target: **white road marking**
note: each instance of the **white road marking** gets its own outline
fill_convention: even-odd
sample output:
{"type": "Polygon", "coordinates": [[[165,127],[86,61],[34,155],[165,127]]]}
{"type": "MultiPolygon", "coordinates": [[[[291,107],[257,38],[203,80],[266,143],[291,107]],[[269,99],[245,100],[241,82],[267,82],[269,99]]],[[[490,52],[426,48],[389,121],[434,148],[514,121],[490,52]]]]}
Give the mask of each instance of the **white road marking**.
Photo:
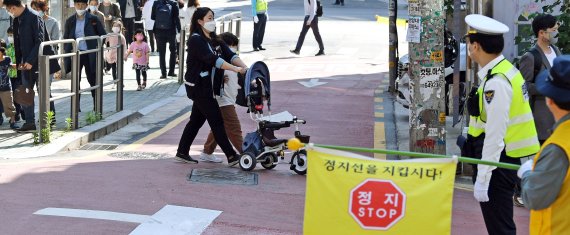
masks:
{"type": "Polygon", "coordinates": [[[308,88],[311,88],[317,86],[326,84],[328,82],[319,82],[319,79],[310,79],[310,81],[303,81],[297,82],[304,86],[308,88]]]}
{"type": "Polygon", "coordinates": [[[223,211],[187,207],[167,205],[152,216],[147,215],[133,214],[105,211],[76,209],[62,208],[46,208],[35,212],[36,215],[43,215],[69,217],[79,218],[109,220],[136,223],[141,223],[138,227],[129,234],[133,235],[170,234],[174,235],[183,234],[201,234],[223,211]]]}

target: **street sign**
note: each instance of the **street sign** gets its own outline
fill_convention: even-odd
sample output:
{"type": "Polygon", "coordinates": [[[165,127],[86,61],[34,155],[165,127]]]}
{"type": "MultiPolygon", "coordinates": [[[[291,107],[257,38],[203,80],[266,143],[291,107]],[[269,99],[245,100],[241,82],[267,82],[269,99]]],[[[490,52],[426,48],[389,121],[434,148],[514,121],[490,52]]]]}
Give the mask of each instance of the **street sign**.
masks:
{"type": "Polygon", "coordinates": [[[405,210],[406,196],[398,186],[389,180],[367,179],[350,191],[349,212],[356,222],[364,229],[379,230],[387,230],[405,216],[405,210]]]}

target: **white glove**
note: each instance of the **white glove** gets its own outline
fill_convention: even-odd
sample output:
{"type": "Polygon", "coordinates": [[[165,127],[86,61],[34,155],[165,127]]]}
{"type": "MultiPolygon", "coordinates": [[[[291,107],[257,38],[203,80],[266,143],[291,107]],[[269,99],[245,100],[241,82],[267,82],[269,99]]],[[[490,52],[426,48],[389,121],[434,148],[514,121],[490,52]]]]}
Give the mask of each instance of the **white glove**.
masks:
{"type": "Polygon", "coordinates": [[[268,12],[265,12],[266,20],[266,21],[270,21],[269,20],[268,12]]]}
{"type": "Polygon", "coordinates": [[[522,178],[522,177],[527,171],[531,171],[532,169],[533,163],[533,159],[531,159],[522,164],[521,166],[517,172],[517,176],[520,178],[522,178]]]}
{"type": "Polygon", "coordinates": [[[477,180],[474,185],[474,195],[475,199],[479,202],[488,202],[489,200],[488,193],[489,181],[483,182],[479,182],[481,181],[477,180]]]}
{"type": "Polygon", "coordinates": [[[258,17],[256,16],[255,15],[253,19],[254,23],[258,23],[259,21],[258,17]]]}

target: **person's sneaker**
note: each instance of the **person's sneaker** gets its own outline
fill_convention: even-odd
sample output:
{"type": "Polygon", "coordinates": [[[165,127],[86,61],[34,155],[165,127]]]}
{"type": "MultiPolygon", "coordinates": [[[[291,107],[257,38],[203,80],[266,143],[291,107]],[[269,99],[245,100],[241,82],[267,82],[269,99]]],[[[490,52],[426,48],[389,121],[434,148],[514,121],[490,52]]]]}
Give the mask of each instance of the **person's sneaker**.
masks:
{"type": "Polygon", "coordinates": [[[16,130],[19,132],[25,132],[36,131],[36,125],[33,123],[25,123],[23,126],[16,130]]]}
{"type": "Polygon", "coordinates": [[[176,153],[175,158],[176,160],[184,163],[197,164],[198,162],[198,161],[194,159],[190,156],[187,154],[176,153]]]}
{"type": "Polygon", "coordinates": [[[252,50],[254,51],[258,51],[260,50],[256,47],[252,50]]]}
{"type": "Polygon", "coordinates": [[[266,48],[264,48],[260,46],[260,47],[257,48],[260,50],[266,50],[266,48]]]}
{"type": "Polygon", "coordinates": [[[21,128],[16,124],[15,120],[14,122],[10,123],[10,128],[15,130],[21,128]]]}
{"type": "Polygon", "coordinates": [[[516,195],[514,195],[513,198],[513,204],[518,207],[524,207],[524,203],[521,197],[516,195]]]}
{"type": "Polygon", "coordinates": [[[177,77],[177,74],[173,73],[169,73],[168,76],[171,77],[177,77]]]}
{"type": "Polygon", "coordinates": [[[296,50],[290,50],[291,53],[298,55],[300,54],[300,52],[296,50]]]}
{"type": "Polygon", "coordinates": [[[208,162],[220,163],[224,161],[223,160],[217,157],[212,154],[207,154],[203,152],[200,155],[200,160],[208,162]]]}
{"type": "Polygon", "coordinates": [[[54,119],[56,118],[52,119],[50,125],[51,127],[55,127],[56,125],[56,119],[54,119]]]}
{"type": "Polygon", "coordinates": [[[137,90],[137,91],[141,91],[142,89],[141,85],[138,85],[137,90]]]}
{"type": "Polygon", "coordinates": [[[164,75],[161,75],[160,78],[161,79],[165,79],[168,78],[164,75]]]}
{"type": "Polygon", "coordinates": [[[146,87],[146,82],[142,84],[142,89],[145,89],[146,87]]]}
{"type": "Polygon", "coordinates": [[[314,55],[317,56],[325,55],[324,50],[320,50],[317,54],[314,55]]]}
{"type": "Polygon", "coordinates": [[[228,164],[230,167],[234,166],[239,163],[240,159],[240,155],[237,154],[233,156],[228,158],[227,161],[228,159],[228,164]]]}

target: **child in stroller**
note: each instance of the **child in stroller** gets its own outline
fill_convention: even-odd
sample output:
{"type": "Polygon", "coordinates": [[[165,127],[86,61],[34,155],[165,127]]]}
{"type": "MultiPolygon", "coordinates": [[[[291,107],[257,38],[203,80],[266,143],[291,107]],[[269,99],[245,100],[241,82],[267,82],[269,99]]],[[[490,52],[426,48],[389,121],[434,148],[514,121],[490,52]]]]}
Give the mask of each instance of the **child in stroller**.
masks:
{"type": "MultiPolygon", "coordinates": [[[[265,63],[261,62],[256,62],[250,67],[245,76],[240,82],[242,88],[238,91],[237,104],[247,107],[252,120],[256,121],[257,125],[257,130],[246,135],[243,145],[243,153],[241,154],[239,164],[241,169],[248,171],[253,170],[258,162],[266,169],[272,169],[279,163],[279,158],[284,159],[285,154],[287,139],[279,139],[275,137],[274,131],[282,128],[289,127],[293,124],[296,128],[294,135],[304,143],[308,143],[310,137],[300,133],[299,128],[299,124],[305,124],[306,121],[296,118],[286,111],[276,115],[271,115],[270,78],[268,69],[265,63]],[[263,111],[266,104],[269,116],[264,116],[263,111]]],[[[290,169],[294,171],[298,174],[306,174],[307,164],[306,151],[302,148],[293,153],[290,163],[290,169]]]]}

